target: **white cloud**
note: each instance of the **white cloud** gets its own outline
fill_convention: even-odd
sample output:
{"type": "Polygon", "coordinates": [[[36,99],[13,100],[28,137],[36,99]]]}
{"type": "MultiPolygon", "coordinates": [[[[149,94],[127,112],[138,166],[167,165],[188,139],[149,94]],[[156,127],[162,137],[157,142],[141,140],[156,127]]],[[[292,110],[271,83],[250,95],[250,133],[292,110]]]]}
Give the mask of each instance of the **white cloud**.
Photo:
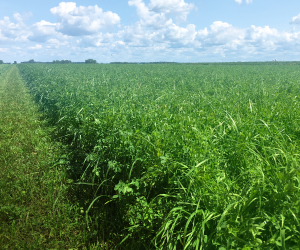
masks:
{"type": "Polygon", "coordinates": [[[299,50],[300,42],[299,37],[300,39],[300,32],[280,32],[276,29],[273,29],[268,26],[262,27],[256,27],[252,25],[251,27],[247,29],[245,40],[247,44],[251,45],[256,52],[269,51],[277,52],[286,51],[287,53],[292,52],[295,54],[295,50],[299,50]]]}
{"type": "Polygon", "coordinates": [[[297,16],[295,16],[293,17],[291,22],[289,23],[294,24],[300,24],[300,14],[297,16]]]}
{"type": "MultiPolygon", "coordinates": [[[[253,25],[247,28],[239,28],[229,23],[217,21],[206,27],[197,28],[194,24],[183,22],[187,20],[188,14],[196,7],[186,0],[130,0],[128,4],[135,7],[138,18],[137,22],[126,26],[122,25],[118,15],[109,11],[105,12],[98,6],[78,6],[72,2],[63,2],[50,10],[57,18],[57,22],[53,23],[46,20],[42,20],[31,25],[27,25],[24,15],[15,12],[12,18],[6,17],[0,20],[0,50],[3,60],[13,57],[17,60],[28,60],[29,55],[40,61],[51,61],[57,59],[69,59],[73,61],[81,61],[92,56],[99,61],[178,61],[261,60],[265,60],[269,57],[274,58],[280,58],[284,56],[291,58],[296,58],[300,52],[300,32],[295,32],[296,28],[290,32],[283,32],[268,26],[261,27],[253,25]],[[117,32],[109,28],[119,24],[117,32]]],[[[300,14],[292,18],[291,24],[300,24],[300,14]]],[[[251,0],[234,0],[239,4],[251,4],[251,0]]]]}
{"type": "Polygon", "coordinates": [[[14,12],[13,17],[15,21],[21,23],[19,22],[23,22],[25,21],[31,17],[32,17],[32,13],[30,12],[25,12],[21,14],[19,13],[15,13],[14,12]]]}
{"type": "Polygon", "coordinates": [[[168,16],[169,15],[174,15],[177,19],[185,21],[187,16],[191,10],[195,9],[195,5],[190,3],[190,4],[185,2],[184,0],[151,0],[149,5],[148,6],[149,10],[150,10],[157,13],[163,13],[168,16]]]}
{"type": "MultiPolygon", "coordinates": [[[[243,3],[243,0],[235,0],[236,3],[241,4],[243,3]]],[[[246,4],[251,4],[253,1],[254,0],[246,0],[246,4]]]]}
{"type": "Polygon", "coordinates": [[[124,41],[129,47],[152,47],[154,44],[154,37],[157,33],[157,31],[148,30],[139,22],[133,25],[124,27],[124,29],[118,32],[117,35],[117,39],[120,40],[124,41]]]}
{"type": "Polygon", "coordinates": [[[13,16],[16,21],[18,22],[22,22],[23,20],[23,18],[21,14],[19,13],[15,13],[13,16]]]}
{"type": "Polygon", "coordinates": [[[174,22],[170,17],[174,17],[178,21],[185,21],[189,12],[195,8],[194,4],[189,4],[182,0],[151,0],[147,7],[143,0],[132,0],[128,2],[129,6],[135,6],[137,9],[137,13],[141,24],[150,28],[156,29],[160,29],[170,25],[174,22]]]}
{"type": "Polygon", "coordinates": [[[120,23],[120,18],[117,14],[110,11],[105,12],[100,8],[96,5],[87,7],[83,6],[76,7],[76,3],[72,2],[61,2],[58,7],[50,8],[51,13],[57,17],[58,21],[57,25],[56,30],[66,35],[71,36],[78,36],[89,35],[94,34],[98,32],[102,29],[107,29],[111,28],[115,25],[120,23]]]}
{"type": "Polygon", "coordinates": [[[280,35],[280,34],[276,29],[272,29],[268,26],[262,27],[257,27],[253,25],[251,25],[251,27],[247,29],[247,33],[246,38],[247,39],[254,41],[261,41],[272,40],[272,38],[279,37],[280,35]]]}
{"type": "Polygon", "coordinates": [[[201,42],[202,45],[207,47],[214,46],[228,45],[233,42],[233,43],[237,44],[237,41],[239,41],[243,40],[245,32],[243,29],[236,28],[226,22],[216,21],[211,25],[209,30],[206,28],[197,32],[196,39],[201,42]]]}
{"type": "MultiPolygon", "coordinates": [[[[152,51],[158,51],[160,57],[165,57],[165,59],[178,58],[194,58],[200,55],[215,55],[213,58],[220,56],[224,58],[229,58],[232,56],[245,58],[281,50],[293,51],[293,46],[298,46],[297,38],[300,36],[293,33],[280,32],[267,26],[263,27],[250,26],[252,27],[242,29],[225,22],[219,21],[215,21],[209,26],[197,31],[195,24],[189,24],[184,27],[175,24],[170,17],[172,11],[170,3],[183,3],[183,1],[169,1],[163,2],[152,0],[147,6],[143,0],[130,0],[128,4],[136,7],[139,21],[132,25],[126,26],[116,33],[110,33],[87,36],[79,41],[78,45],[97,47],[114,53],[127,54],[128,58],[146,58],[150,55],[157,57],[152,51]],[[107,39],[110,43],[104,43],[107,39]]],[[[248,5],[251,1],[245,1],[248,5]]]]}
{"type": "Polygon", "coordinates": [[[0,22],[0,41],[7,41],[22,42],[26,41],[29,34],[28,27],[22,22],[22,18],[20,14],[16,13],[13,17],[18,21],[16,22],[11,22],[9,17],[5,16],[2,21],[1,19],[0,22]]]}
{"type": "Polygon", "coordinates": [[[43,48],[43,46],[39,44],[34,45],[36,46],[28,47],[29,50],[39,50],[43,48]]]}
{"type": "Polygon", "coordinates": [[[138,16],[140,19],[140,23],[145,26],[147,26],[150,28],[156,29],[160,29],[172,23],[172,20],[168,18],[165,14],[166,13],[156,13],[150,10],[145,4],[142,0],[133,0],[128,2],[129,6],[136,6],[137,8],[137,12],[138,16]]]}
{"type": "Polygon", "coordinates": [[[195,37],[197,33],[196,30],[196,26],[192,24],[188,24],[186,28],[178,26],[174,24],[170,24],[167,28],[155,33],[153,36],[153,41],[161,43],[165,43],[172,47],[180,48],[181,47],[190,47],[194,41],[195,37]]]}
{"type": "Polygon", "coordinates": [[[189,24],[185,27],[181,27],[173,23],[173,20],[169,17],[174,16],[176,20],[186,20],[187,14],[196,7],[192,4],[189,4],[182,0],[151,0],[148,6],[141,0],[132,0],[127,3],[131,6],[136,6],[139,20],[136,24],[127,27],[118,33],[118,37],[120,37],[132,47],[143,47],[156,46],[157,43],[161,44],[165,47],[179,48],[185,46],[191,46],[190,43],[193,42],[196,34],[196,26],[193,24],[189,24]]]}
{"type": "Polygon", "coordinates": [[[51,23],[44,20],[41,21],[36,23],[31,27],[31,31],[32,33],[28,38],[29,40],[39,42],[45,42],[48,38],[52,36],[52,37],[57,35],[56,28],[56,23],[51,23]]]}
{"type": "Polygon", "coordinates": [[[281,53],[284,57],[288,54],[295,56],[295,49],[300,47],[300,32],[280,32],[276,29],[267,26],[263,27],[257,27],[253,25],[249,28],[241,29],[220,21],[218,21],[213,23],[210,27],[198,31],[195,39],[199,42],[200,46],[197,47],[194,42],[194,50],[202,54],[209,55],[214,54],[222,57],[229,58],[235,57],[240,59],[243,58],[252,58],[255,60],[266,60],[266,57],[271,56],[280,57],[276,55],[281,53]]]}
{"type": "Polygon", "coordinates": [[[91,47],[100,47],[107,46],[108,43],[113,43],[116,35],[115,34],[107,33],[104,34],[100,32],[101,33],[99,33],[95,35],[85,36],[80,39],[77,40],[77,43],[81,46],[86,47],[84,48],[91,47]]]}
{"type": "Polygon", "coordinates": [[[47,44],[46,48],[51,49],[57,49],[61,46],[69,45],[68,44],[68,42],[66,41],[63,42],[57,39],[53,38],[50,39],[46,41],[48,42],[46,42],[47,44]]]}

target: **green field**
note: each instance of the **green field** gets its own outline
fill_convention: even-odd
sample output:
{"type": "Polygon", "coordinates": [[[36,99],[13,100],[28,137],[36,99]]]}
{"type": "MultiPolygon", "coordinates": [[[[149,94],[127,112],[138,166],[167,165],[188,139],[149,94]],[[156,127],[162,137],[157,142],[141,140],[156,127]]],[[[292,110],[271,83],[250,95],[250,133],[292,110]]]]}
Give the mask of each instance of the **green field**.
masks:
{"type": "Polygon", "coordinates": [[[83,214],[87,233],[85,240],[96,245],[100,242],[108,248],[131,249],[300,249],[300,169],[299,165],[300,119],[300,66],[286,64],[273,65],[259,64],[248,65],[200,64],[90,65],[20,64],[18,68],[48,127],[54,140],[62,144],[62,152],[56,160],[67,172],[68,192],[83,214]]]}

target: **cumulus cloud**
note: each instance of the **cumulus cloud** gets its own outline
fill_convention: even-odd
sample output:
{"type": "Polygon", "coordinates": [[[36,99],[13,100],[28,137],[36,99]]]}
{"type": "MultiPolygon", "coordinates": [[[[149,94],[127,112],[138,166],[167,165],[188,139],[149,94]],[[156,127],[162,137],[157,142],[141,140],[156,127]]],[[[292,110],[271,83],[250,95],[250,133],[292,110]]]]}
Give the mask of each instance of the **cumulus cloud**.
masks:
{"type": "Polygon", "coordinates": [[[186,28],[180,27],[174,24],[172,24],[165,34],[166,39],[170,41],[180,41],[184,43],[185,44],[189,42],[194,40],[196,32],[196,26],[193,24],[188,24],[186,28]]]}
{"type": "Polygon", "coordinates": [[[245,30],[234,27],[230,24],[225,22],[220,21],[216,21],[211,25],[210,25],[209,29],[206,28],[197,32],[196,39],[201,42],[202,46],[207,46],[207,47],[224,45],[231,46],[232,43],[236,45],[238,45],[243,39],[245,35],[245,30]]]}
{"type": "Polygon", "coordinates": [[[16,20],[16,22],[11,22],[9,17],[5,16],[3,20],[0,20],[0,41],[13,41],[17,42],[26,41],[29,34],[28,28],[22,21],[21,14],[17,13],[13,16],[16,20]]]}
{"type": "Polygon", "coordinates": [[[273,55],[277,57],[276,54],[283,53],[284,55],[289,53],[295,57],[295,48],[300,48],[300,32],[280,32],[276,29],[272,28],[268,26],[262,27],[252,25],[248,28],[241,29],[224,22],[216,21],[207,28],[198,31],[195,38],[200,44],[193,43],[195,52],[199,52],[200,54],[211,55],[215,54],[224,57],[230,58],[233,56],[239,58],[255,58],[255,60],[261,60],[260,56],[264,56],[263,60],[266,60],[265,57],[273,55]]]}
{"type": "MultiPolygon", "coordinates": [[[[243,3],[243,0],[235,0],[236,3],[241,4],[243,3]]],[[[253,2],[253,0],[246,0],[245,2],[247,3],[245,4],[249,4],[253,2]]]]}
{"type": "Polygon", "coordinates": [[[277,52],[281,51],[292,52],[297,48],[299,48],[300,44],[300,32],[280,32],[276,29],[273,29],[268,26],[262,27],[256,27],[252,25],[251,27],[247,29],[245,40],[248,44],[251,44],[254,49],[258,52],[263,51],[272,51],[277,52]]]}
{"type": "Polygon", "coordinates": [[[85,36],[80,39],[77,40],[77,44],[86,48],[89,47],[103,47],[107,45],[109,43],[113,43],[116,36],[115,34],[109,33],[102,34],[101,32],[95,35],[85,36]]]}
{"type": "Polygon", "coordinates": [[[68,42],[67,41],[63,41],[63,42],[57,39],[53,38],[50,39],[46,41],[48,42],[46,42],[47,44],[46,48],[51,49],[57,49],[61,46],[68,45],[68,42]]]}
{"type": "Polygon", "coordinates": [[[52,36],[52,37],[57,35],[56,28],[56,23],[51,23],[44,20],[41,21],[36,23],[31,27],[31,31],[32,33],[28,38],[29,40],[39,42],[45,42],[48,38],[52,36]]]}
{"type": "Polygon", "coordinates": [[[18,22],[22,22],[23,20],[23,18],[21,14],[19,13],[15,13],[13,16],[16,21],[18,22]]]}
{"type": "Polygon", "coordinates": [[[183,0],[167,0],[163,1],[159,0],[151,0],[147,6],[142,0],[132,0],[128,2],[129,6],[136,6],[139,20],[135,25],[128,26],[117,34],[120,37],[132,47],[140,47],[157,46],[157,44],[165,44],[160,46],[178,48],[185,46],[190,46],[190,43],[193,42],[196,34],[196,26],[193,24],[189,24],[185,27],[182,27],[174,23],[171,17],[174,17],[177,21],[182,21],[186,20],[188,13],[196,7],[192,4],[187,3],[183,0]]]}
{"type": "MultiPolygon", "coordinates": [[[[196,61],[203,60],[214,61],[222,59],[227,60],[264,60],[270,55],[275,58],[281,58],[276,55],[292,55],[294,59],[300,49],[300,32],[293,31],[289,32],[283,32],[268,26],[261,27],[253,25],[247,28],[239,28],[229,23],[221,21],[212,22],[209,26],[200,28],[191,23],[186,23],[188,14],[196,7],[186,0],[130,0],[127,4],[136,8],[138,19],[135,23],[125,26],[120,23],[120,17],[116,14],[109,11],[105,12],[98,6],[78,6],[72,2],[63,2],[51,9],[51,13],[57,17],[57,22],[42,20],[31,25],[26,25],[26,17],[16,12],[11,18],[5,17],[0,20],[0,51],[2,55],[16,56],[16,59],[23,56],[25,61],[30,53],[37,60],[69,59],[73,61],[79,61],[91,55],[99,55],[99,59],[107,62],[112,61],[162,61],[166,60],[179,61],[196,61]],[[117,25],[119,30],[111,29],[117,25]]],[[[300,14],[292,18],[291,24],[300,24],[300,14]]],[[[234,0],[239,4],[251,4],[251,0],[234,0]]]]}
{"type": "Polygon", "coordinates": [[[32,15],[32,13],[30,12],[25,12],[21,14],[19,13],[15,13],[14,12],[13,17],[15,21],[21,23],[19,22],[23,22],[30,18],[32,15]]]}
{"type": "Polygon", "coordinates": [[[247,33],[245,38],[248,40],[257,41],[262,41],[271,40],[276,37],[279,37],[280,35],[281,34],[277,31],[278,30],[273,28],[273,29],[268,26],[262,27],[257,27],[253,25],[251,25],[251,27],[247,29],[247,33]]]}
{"type": "Polygon", "coordinates": [[[294,24],[300,24],[300,14],[297,16],[295,16],[293,17],[291,22],[289,23],[294,24]]]}
{"type": "Polygon", "coordinates": [[[148,6],[149,10],[150,10],[156,13],[163,13],[168,16],[169,15],[174,15],[177,19],[186,21],[187,16],[191,10],[195,9],[195,5],[191,3],[187,3],[183,0],[151,0],[150,4],[148,6]]]}
{"type": "Polygon", "coordinates": [[[166,29],[164,29],[156,33],[153,37],[153,41],[160,43],[165,43],[171,47],[178,48],[194,46],[192,44],[194,41],[195,37],[197,33],[196,30],[196,26],[192,24],[187,25],[187,27],[180,27],[173,23],[166,29]]]}
{"type": "Polygon", "coordinates": [[[145,4],[142,0],[133,0],[128,2],[129,6],[136,6],[137,10],[137,13],[141,24],[150,28],[156,29],[160,29],[172,23],[172,20],[165,15],[165,13],[156,13],[150,10],[145,4]]]}
{"type": "Polygon", "coordinates": [[[97,5],[88,7],[82,6],[77,7],[75,2],[61,2],[58,7],[51,8],[50,10],[52,14],[56,16],[58,21],[56,26],[56,30],[66,35],[71,36],[81,36],[94,34],[98,32],[102,29],[112,28],[115,25],[120,23],[120,18],[117,14],[110,11],[105,12],[100,8],[97,5]]]}
{"type": "Polygon", "coordinates": [[[155,32],[144,29],[146,28],[139,22],[133,25],[124,27],[125,28],[117,33],[117,38],[120,40],[124,41],[128,46],[135,47],[148,47],[153,46],[153,37],[155,34],[155,32]]]}
{"type": "Polygon", "coordinates": [[[128,2],[129,6],[135,6],[137,9],[137,13],[141,24],[154,29],[160,29],[170,25],[174,22],[170,17],[174,17],[178,21],[185,21],[190,11],[196,7],[192,4],[188,4],[183,0],[151,0],[147,6],[142,0],[132,0],[128,2]]]}
{"type": "Polygon", "coordinates": [[[29,50],[39,50],[43,48],[42,45],[38,44],[37,44],[34,46],[28,47],[29,50]]]}

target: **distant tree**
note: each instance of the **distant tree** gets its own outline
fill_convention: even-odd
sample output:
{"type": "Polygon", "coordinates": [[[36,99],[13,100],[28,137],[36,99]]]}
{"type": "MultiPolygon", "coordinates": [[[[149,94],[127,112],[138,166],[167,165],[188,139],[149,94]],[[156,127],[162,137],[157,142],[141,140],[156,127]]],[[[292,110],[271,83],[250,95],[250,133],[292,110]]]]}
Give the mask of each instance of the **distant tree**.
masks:
{"type": "Polygon", "coordinates": [[[51,63],[58,64],[63,64],[72,63],[71,60],[60,60],[62,61],[58,60],[53,60],[53,62],[51,63]]]}
{"type": "Polygon", "coordinates": [[[15,60],[13,64],[17,64],[17,60],[16,62],[15,60]]]}
{"type": "Polygon", "coordinates": [[[63,64],[66,64],[71,63],[71,60],[61,60],[62,65],[63,64]]]}
{"type": "Polygon", "coordinates": [[[85,60],[85,63],[97,63],[97,61],[93,59],[89,59],[85,60]]]}
{"type": "Polygon", "coordinates": [[[0,64],[3,64],[4,63],[3,60],[0,60],[0,64]]]}
{"type": "Polygon", "coordinates": [[[27,62],[32,63],[36,62],[33,60],[35,59],[31,59],[27,62]]]}

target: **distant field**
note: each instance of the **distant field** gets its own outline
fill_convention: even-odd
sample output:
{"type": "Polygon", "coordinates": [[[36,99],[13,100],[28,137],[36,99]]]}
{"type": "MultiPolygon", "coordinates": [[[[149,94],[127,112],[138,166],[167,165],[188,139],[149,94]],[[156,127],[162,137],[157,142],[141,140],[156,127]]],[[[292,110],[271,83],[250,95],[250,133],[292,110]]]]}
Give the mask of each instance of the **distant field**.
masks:
{"type": "Polygon", "coordinates": [[[65,144],[65,154],[60,158],[70,166],[68,170],[74,194],[81,203],[90,232],[97,240],[121,242],[120,249],[300,249],[300,169],[299,165],[300,119],[300,65],[221,65],[150,64],[146,65],[82,65],[20,64],[18,68],[50,126],[54,126],[56,138],[65,144]]]}

